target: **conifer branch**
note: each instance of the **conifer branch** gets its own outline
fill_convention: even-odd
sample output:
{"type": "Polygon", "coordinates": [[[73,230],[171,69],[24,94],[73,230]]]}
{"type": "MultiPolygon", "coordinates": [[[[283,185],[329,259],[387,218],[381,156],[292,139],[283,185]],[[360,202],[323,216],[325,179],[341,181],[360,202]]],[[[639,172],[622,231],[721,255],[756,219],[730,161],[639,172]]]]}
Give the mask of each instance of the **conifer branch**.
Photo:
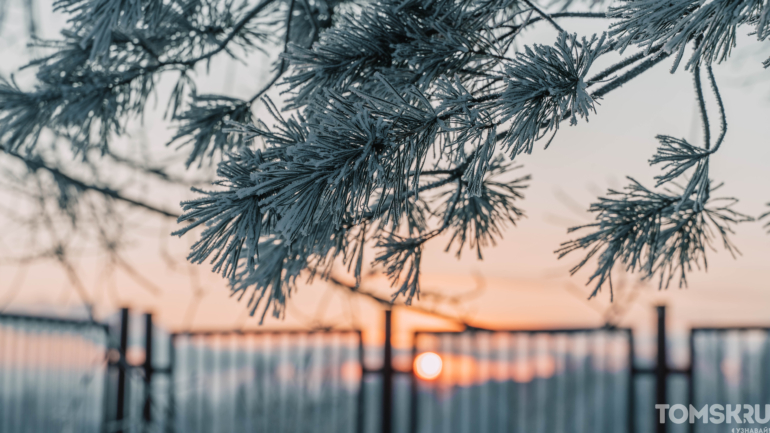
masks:
{"type": "Polygon", "coordinates": [[[706,150],[709,150],[711,145],[710,132],[710,127],[701,83],[700,66],[695,66],[693,70],[694,81],[701,119],[703,125],[704,141],[704,146],[706,150]]]}
{"type": "Polygon", "coordinates": [[[544,19],[550,23],[557,31],[562,32],[566,32],[563,28],[556,23],[550,15],[544,12],[533,3],[529,0],[523,0],[525,4],[526,4],[531,8],[539,15],[544,19]]]}
{"type": "Polygon", "coordinates": [[[712,89],[715,95],[719,109],[720,117],[720,135],[711,153],[715,153],[719,148],[723,142],[727,131],[727,124],[725,110],[723,102],[717,86],[711,66],[707,66],[707,71],[712,89]]]}
{"type": "MultiPolygon", "coordinates": [[[[162,62],[158,63],[157,67],[172,66],[183,66],[190,67],[202,61],[207,60],[227,49],[228,44],[236,38],[242,29],[261,12],[263,11],[275,1],[273,0],[262,0],[243,16],[232,28],[225,39],[219,43],[217,48],[207,53],[191,59],[162,62]]],[[[292,7],[293,9],[293,0],[292,7]]]]}
{"type": "Polygon", "coordinates": [[[31,170],[35,171],[43,169],[56,177],[65,181],[78,189],[85,191],[92,191],[100,194],[152,212],[164,217],[175,218],[179,218],[180,215],[128,197],[124,196],[117,191],[112,189],[89,184],[71,177],[57,169],[47,165],[39,158],[31,160],[11,150],[6,149],[2,152],[21,161],[31,170]]]}
{"type": "Polygon", "coordinates": [[[651,68],[669,56],[668,54],[662,53],[651,57],[629,71],[593,92],[592,97],[597,99],[602,97],[625,84],[651,68]]]}

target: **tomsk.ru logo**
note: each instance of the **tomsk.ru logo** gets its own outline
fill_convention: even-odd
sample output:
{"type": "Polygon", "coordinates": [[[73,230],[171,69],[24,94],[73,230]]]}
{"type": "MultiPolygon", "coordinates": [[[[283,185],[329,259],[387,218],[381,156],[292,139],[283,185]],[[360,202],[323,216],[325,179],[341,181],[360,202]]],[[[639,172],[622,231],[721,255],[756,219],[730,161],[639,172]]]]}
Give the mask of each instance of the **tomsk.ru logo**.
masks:
{"type": "MultiPolygon", "coordinates": [[[[668,419],[675,424],[681,424],[689,421],[690,424],[698,423],[709,424],[767,424],[770,420],[770,404],[764,404],[764,417],[760,416],[761,405],[757,404],[753,405],[747,404],[731,404],[723,405],[719,404],[705,405],[699,410],[692,405],[686,406],[682,404],[656,404],[655,409],[659,410],[659,423],[664,424],[666,420],[666,411],[668,411],[668,419]]],[[[730,433],[770,433],[770,427],[762,428],[747,427],[745,428],[736,428],[730,433]]]]}

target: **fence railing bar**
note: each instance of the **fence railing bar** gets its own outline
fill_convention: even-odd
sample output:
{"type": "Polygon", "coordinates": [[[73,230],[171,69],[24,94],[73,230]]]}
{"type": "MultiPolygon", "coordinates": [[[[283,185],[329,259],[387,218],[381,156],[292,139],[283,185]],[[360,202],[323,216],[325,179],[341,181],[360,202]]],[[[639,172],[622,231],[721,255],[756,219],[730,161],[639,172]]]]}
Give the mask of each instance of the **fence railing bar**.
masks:
{"type": "Polygon", "coordinates": [[[17,321],[37,323],[47,323],[67,326],[86,327],[94,327],[101,328],[108,332],[108,325],[103,323],[87,320],[73,319],[50,316],[42,316],[13,313],[0,313],[0,322],[5,321],[17,321]]]}
{"type": "Polygon", "coordinates": [[[474,329],[459,331],[442,331],[420,330],[415,331],[416,334],[447,335],[476,334],[514,333],[519,334],[565,334],[582,333],[605,332],[623,332],[630,331],[630,328],[622,327],[600,327],[598,328],[564,328],[524,329],[496,329],[492,330],[480,329],[474,329]]]}
{"type": "Polygon", "coordinates": [[[322,329],[316,330],[290,329],[285,329],[281,330],[199,330],[176,332],[169,334],[173,336],[205,336],[250,335],[264,336],[265,335],[302,335],[321,334],[325,335],[340,334],[361,333],[360,329],[342,329],[326,330],[322,329]]]}
{"type": "Polygon", "coordinates": [[[693,327],[690,329],[691,333],[707,332],[718,333],[722,333],[750,331],[763,331],[770,332],[770,326],[764,325],[742,325],[740,326],[710,327],[693,327]]]}

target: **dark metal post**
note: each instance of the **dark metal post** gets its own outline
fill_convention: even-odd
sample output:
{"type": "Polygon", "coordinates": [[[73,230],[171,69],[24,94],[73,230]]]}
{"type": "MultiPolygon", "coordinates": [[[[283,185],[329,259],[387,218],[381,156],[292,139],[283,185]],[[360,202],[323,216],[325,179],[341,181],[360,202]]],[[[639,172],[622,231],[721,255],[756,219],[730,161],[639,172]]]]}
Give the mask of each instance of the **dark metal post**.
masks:
{"type": "MultiPolygon", "coordinates": [[[[694,384],[695,376],[695,344],[694,331],[691,329],[689,338],[690,352],[690,365],[688,377],[688,396],[689,404],[695,406],[695,382],[694,384]]],[[[689,424],[689,432],[692,433],[695,431],[695,423],[691,423],[693,424],[689,424]]]]}
{"type": "Polygon", "coordinates": [[[105,349],[107,352],[107,363],[104,375],[102,409],[102,416],[100,429],[100,433],[107,433],[109,424],[112,420],[112,410],[114,409],[112,397],[113,397],[113,373],[115,366],[114,360],[111,356],[115,348],[114,341],[112,338],[111,331],[107,326],[101,329],[103,329],[105,333],[105,349]]]}
{"type": "Polygon", "coordinates": [[[392,393],[393,389],[392,348],[392,310],[385,310],[385,335],[382,377],[383,394],[382,395],[382,433],[392,433],[392,409],[393,397],[392,393]]]}
{"type": "Polygon", "coordinates": [[[410,433],[416,433],[418,425],[417,419],[419,411],[418,410],[419,401],[418,390],[418,383],[416,373],[414,366],[418,352],[417,351],[417,340],[420,333],[417,332],[413,333],[412,348],[412,353],[411,360],[412,358],[410,381],[410,391],[411,395],[410,406],[410,433]]]}
{"type": "Polygon", "coordinates": [[[175,391],[174,370],[176,357],[175,352],[177,334],[172,334],[169,339],[169,363],[167,372],[168,376],[168,415],[167,415],[165,432],[172,433],[176,432],[175,391]]]}
{"type": "Polygon", "coordinates": [[[629,367],[628,403],[627,412],[628,423],[627,425],[628,433],[635,433],[636,423],[636,393],[635,382],[636,378],[635,369],[635,353],[633,332],[632,329],[627,329],[629,349],[628,353],[629,357],[628,359],[629,367]]]}
{"type": "MultiPolygon", "coordinates": [[[[666,404],[666,386],[668,369],[666,351],[666,306],[656,306],[657,314],[657,350],[656,379],[656,404],[666,404]]],[[[666,423],[660,423],[659,416],[659,411],[655,409],[655,424],[657,433],[666,433],[666,423]]]]}
{"type": "Polygon", "coordinates": [[[365,409],[365,379],[366,369],[364,351],[364,345],[361,331],[359,329],[358,334],[358,356],[361,369],[361,376],[359,386],[359,392],[357,398],[356,430],[356,433],[364,433],[365,409]]]}
{"type": "Polygon", "coordinates": [[[144,395],[143,418],[146,427],[148,427],[152,420],[151,409],[152,390],[151,388],[153,369],[152,357],[153,333],[153,326],[152,313],[147,313],[144,315],[145,321],[145,358],[143,367],[144,371],[144,395]]]}
{"type": "MultiPolygon", "coordinates": [[[[127,362],[126,355],[128,346],[129,308],[121,308],[119,348],[120,358],[118,366],[117,402],[116,420],[120,425],[125,417],[125,404],[127,400],[127,390],[126,373],[127,362]]],[[[117,430],[118,433],[124,433],[122,427],[117,430]]]]}

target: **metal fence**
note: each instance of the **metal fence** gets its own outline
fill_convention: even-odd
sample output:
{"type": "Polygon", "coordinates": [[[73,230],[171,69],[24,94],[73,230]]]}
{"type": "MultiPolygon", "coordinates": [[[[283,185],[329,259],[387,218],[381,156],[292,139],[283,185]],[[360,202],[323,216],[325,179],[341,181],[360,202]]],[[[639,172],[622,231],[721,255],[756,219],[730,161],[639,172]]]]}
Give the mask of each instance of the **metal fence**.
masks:
{"type": "Polygon", "coordinates": [[[183,334],[173,335],[173,393],[171,397],[175,431],[188,433],[209,432],[240,432],[269,431],[273,433],[293,432],[340,433],[361,432],[363,417],[362,371],[363,348],[360,331],[324,332],[257,332],[247,333],[225,332],[183,334]]]}
{"type": "Polygon", "coordinates": [[[98,432],[102,429],[105,399],[108,333],[106,326],[91,322],[16,315],[0,314],[0,433],[77,432],[82,433],[98,432]]]}
{"type": "MultiPolygon", "coordinates": [[[[770,403],[770,327],[733,327],[731,328],[693,328],[690,339],[692,366],[690,389],[691,403],[698,409],[705,405],[724,404],[759,405],[763,419],[767,417],[765,405],[770,403]]],[[[701,433],[725,431],[725,425],[698,423],[694,425],[694,431],[701,433]]]]}
{"type": "Polygon", "coordinates": [[[201,432],[361,432],[363,419],[362,368],[363,348],[359,331],[279,332],[204,332],[166,335],[153,326],[151,315],[145,314],[144,336],[129,337],[129,311],[123,308],[116,327],[92,322],[17,315],[0,314],[0,433],[71,432],[75,433],[201,432]],[[138,349],[144,359],[133,365],[130,351],[138,349]]]}
{"type": "Polygon", "coordinates": [[[633,431],[631,412],[635,401],[632,380],[633,341],[631,331],[626,329],[572,329],[563,330],[494,332],[476,331],[457,333],[419,333],[415,335],[413,356],[428,352],[436,352],[443,361],[443,371],[435,381],[423,380],[412,374],[411,432],[415,433],[442,432],[524,432],[528,433],[547,432],[591,433],[633,431]]]}
{"type": "MultiPolygon", "coordinates": [[[[696,406],[719,404],[759,405],[765,419],[765,405],[770,403],[770,327],[694,328],[690,335],[691,365],[684,369],[667,366],[665,308],[658,309],[657,362],[651,367],[634,366],[634,337],[629,329],[585,329],[518,331],[416,332],[410,361],[427,352],[435,352],[444,363],[439,377],[433,380],[422,379],[412,370],[394,370],[387,360],[381,369],[365,369],[361,334],[357,331],[202,332],[167,335],[153,327],[151,314],[145,315],[143,338],[129,338],[128,310],[121,311],[119,327],[113,328],[95,322],[0,314],[0,433],[77,432],[185,432],[357,433],[393,431],[417,433],[514,432],[538,433],[627,432],[706,433],[724,431],[725,426],[701,423],[682,425],[658,424],[654,403],[672,401],[696,406]],[[134,349],[144,352],[144,359],[126,355],[134,349]]],[[[395,353],[387,342],[383,351],[385,361],[395,353]]]]}

